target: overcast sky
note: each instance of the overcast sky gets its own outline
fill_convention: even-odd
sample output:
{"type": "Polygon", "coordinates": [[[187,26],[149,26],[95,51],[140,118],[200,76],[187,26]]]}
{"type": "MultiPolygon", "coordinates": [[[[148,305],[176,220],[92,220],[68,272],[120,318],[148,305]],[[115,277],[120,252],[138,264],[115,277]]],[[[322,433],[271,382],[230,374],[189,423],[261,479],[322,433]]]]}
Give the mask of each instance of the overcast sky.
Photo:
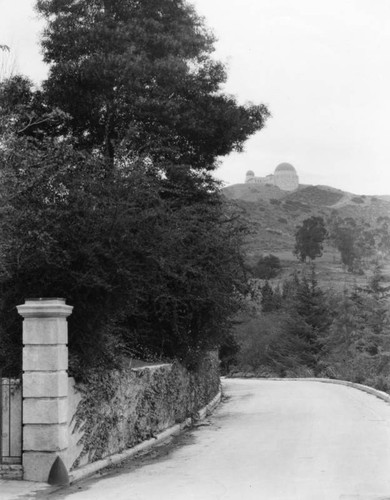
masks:
{"type": "MultiPolygon", "coordinates": [[[[194,0],[193,3],[217,37],[217,56],[227,64],[229,77],[225,90],[237,97],[240,102],[264,103],[269,107],[272,117],[265,128],[249,140],[243,154],[233,154],[222,160],[217,175],[227,184],[243,182],[248,169],[262,176],[273,172],[278,163],[290,161],[296,168],[303,184],[324,184],[360,194],[390,194],[390,0],[194,0]]],[[[0,0],[0,42],[11,46],[13,53],[1,62],[8,64],[13,56],[18,70],[38,82],[45,76],[38,43],[40,26],[33,11],[34,0],[0,0]]]]}

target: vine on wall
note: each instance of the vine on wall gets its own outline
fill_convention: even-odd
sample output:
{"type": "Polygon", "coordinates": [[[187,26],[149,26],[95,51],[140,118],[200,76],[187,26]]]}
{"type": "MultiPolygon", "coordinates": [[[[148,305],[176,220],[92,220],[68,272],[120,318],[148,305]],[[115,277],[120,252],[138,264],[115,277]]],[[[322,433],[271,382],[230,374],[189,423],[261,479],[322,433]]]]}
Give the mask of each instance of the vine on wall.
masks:
{"type": "Polygon", "coordinates": [[[129,369],[122,369],[108,372],[104,371],[94,371],[78,389],[83,394],[74,416],[75,426],[73,432],[81,431],[82,435],[78,443],[82,447],[82,451],[72,466],[72,470],[80,466],[80,461],[86,457],[89,464],[111,454],[120,452],[156,435],[163,430],[190,417],[194,417],[200,409],[213,399],[219,388],[219,364],[217,356],[211,353],[202,360],[195,371],[190,372],[177,362],[172,364],[133,370],[129,369]]]}

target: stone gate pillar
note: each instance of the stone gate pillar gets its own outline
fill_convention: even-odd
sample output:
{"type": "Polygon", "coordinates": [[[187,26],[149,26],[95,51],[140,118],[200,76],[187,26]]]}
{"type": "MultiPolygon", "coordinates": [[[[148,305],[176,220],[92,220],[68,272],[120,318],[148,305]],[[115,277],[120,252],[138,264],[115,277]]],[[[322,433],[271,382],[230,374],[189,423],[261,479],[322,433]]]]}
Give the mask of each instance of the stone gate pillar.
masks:
{"type": "Polygon", "coordinates": [[[17,307],[19,314],[24,318],[23,326],[23,467],[25,480],[47,482],[53,465],[58,456],[65,464],[68,445],[68,427],[67,423],[68,415],[68,377],[67,373],[68,365],[68,337],[67,318],[71,313],[73,308],[65,304],[65,299],[26,299],[25,304],[17,307]]]}

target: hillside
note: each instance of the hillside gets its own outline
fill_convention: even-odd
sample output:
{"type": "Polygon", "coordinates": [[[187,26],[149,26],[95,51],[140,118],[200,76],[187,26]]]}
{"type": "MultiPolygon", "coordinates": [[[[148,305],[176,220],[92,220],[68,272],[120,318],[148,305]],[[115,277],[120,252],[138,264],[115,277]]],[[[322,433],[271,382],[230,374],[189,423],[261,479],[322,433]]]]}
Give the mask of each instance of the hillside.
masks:
{"type": "MultiPolygon", "coordinates": [[[[252,229],[246,243],[246,255],[249,264],[254,264],[260,255],[272,254],[276,255],[281,259],[285,273],[289,272],[300,265],[292,252],[295,241],[295,233],[297,226],[310,216],[321,216],[328,222],[337,217],[354,219],[357,224],[371,230],[378,228],[387,218],[390,223],[390,197],[360,196],[326,186],[302,186],[295,192],[286,192],[272,185],[238,184],[223,189],[224,195],[235,203],[242,212],[247,222],[252,229]]],[[[356,279],[342,269],[339,252],[327,242],[324,248],[324,256],[315,261],[325,281],[340,281],[340,272],[343,276],[343,280],[350,281],[356,279]]]]}
{"type": "Polygon", "coordinates": [[[272,199],[279,199],[284,197],[285,193],[277,187],[271,184],[267,185],[251,184],[244,184],[237,184],[224,188],[223,192],[227,198],[234,200],[238,200],[250,202],[255,202],[264,201],[272,199]]]}

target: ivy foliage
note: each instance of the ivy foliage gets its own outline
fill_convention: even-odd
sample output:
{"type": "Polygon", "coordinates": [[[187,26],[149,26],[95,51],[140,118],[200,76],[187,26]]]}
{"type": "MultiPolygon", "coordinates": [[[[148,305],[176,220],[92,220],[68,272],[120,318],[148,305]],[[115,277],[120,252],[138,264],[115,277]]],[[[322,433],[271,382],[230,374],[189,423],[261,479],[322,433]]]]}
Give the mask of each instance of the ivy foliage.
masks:
{"type": "Polygon", "coordinates": [[[123,366],[118,370],[93,370],[77,388],[82,397],[72,421],[75,431],[79,430],[82,434],[78,443],[82,448],[80,455],[71,467],[76,469],[83,460],[93,462],[113,453],[128,449],[141,442],[154,437],[163,430],[187,419],[196,417],[198,411],[208,404],[218,392],[220,386],[218,359],[210,354],[204,357],[196,370],[190,372],[176,362],[170,365],[132,370],[123,366]]]}

